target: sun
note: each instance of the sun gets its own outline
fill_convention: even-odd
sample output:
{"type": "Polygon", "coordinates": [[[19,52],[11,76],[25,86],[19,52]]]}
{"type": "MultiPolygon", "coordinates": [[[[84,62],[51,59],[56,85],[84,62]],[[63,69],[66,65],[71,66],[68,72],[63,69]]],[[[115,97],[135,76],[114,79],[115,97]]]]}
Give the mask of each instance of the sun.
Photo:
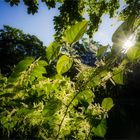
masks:
{"type": "Polygon", "coordinates": [[[127,39],[125,40],[123,45],[122,48],[124,53],[126,53],[130,47],[131,49],[132,45],[133,47],[135,43],[135,37],[136,36],[132,35],[127,39]]]}
{"type": "Polygon", "coordinates": [[[125,47],[129,48],[133,46],[134,45],[132,41],[128,40],[126,40],[126,42],[124,44],[125,47]]]}

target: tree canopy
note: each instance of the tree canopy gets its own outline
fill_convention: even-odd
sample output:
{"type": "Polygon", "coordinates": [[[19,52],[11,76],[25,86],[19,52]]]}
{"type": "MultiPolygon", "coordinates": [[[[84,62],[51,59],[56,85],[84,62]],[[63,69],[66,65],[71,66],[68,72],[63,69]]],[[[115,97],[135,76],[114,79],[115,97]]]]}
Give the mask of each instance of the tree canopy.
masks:
{"type": "Polygon", "coordinates": [[[38,58],[40,55],[43,59],[45,55],[45,46],[43,46],[43,42],[39,40],[36,36],[23,33],[24,32],[20,30],[15,28],[10,27],[5,25],[3,29],[0,30],[0,68],[2,73],[5,74],[9,75],[11,71],[14,66],[15,65],[25,57],[28,56],[33,56],[34,58],[38,58]]]}
{"type": "MultiPolygon", "coordinates": [[[[120,18],[122,19],[126,19],[130,16],[132,15],[136,17],[137,19],[140,15],[140,4],[138,0],[125,0],[125,5],[123,9],[122,8],[120,13],[118,10],[120,6],[120,0],[95,0],[42,0],[41,2],[45,3],[48,8],[55,8],[56,5],[59,4],[59,6],[58,8],[61,14],[55,17],[54,18],[54,27],[56,31],[55,37],[60,39],[60,38],[64,32],[69,26],[73,25],[77,22],[81,21],[87,17],[89,18],[89,27],[87,31],[87,35],[88,33],[89,37],[92,37],[94,33],[98,30],[99,26],[102,21],[102,15],[107,14],[109,14],[110,18],[118,16],[122,17],[120,18]]],[[[33,0],[29,1],[27,0],[23,0],[25,5],[27,6],[27,10],[29,14],[34,14],[38,12],[39,1],[37,0],[33,0]]],[[[18,5],[20,2],[20,0],[4,0],[7,2],[12,6],[14,5],[18,5]]]]}

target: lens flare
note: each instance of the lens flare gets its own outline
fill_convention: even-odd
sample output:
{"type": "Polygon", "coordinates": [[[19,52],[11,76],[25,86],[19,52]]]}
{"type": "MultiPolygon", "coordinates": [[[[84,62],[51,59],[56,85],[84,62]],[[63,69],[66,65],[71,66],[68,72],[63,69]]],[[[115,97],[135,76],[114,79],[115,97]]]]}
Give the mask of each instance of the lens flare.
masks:
{"type": "Polygon", "coordinates": [[[129,40],[127,40],[124,45],[125,47],[129,48],[133,46],[133,42],[132,42],[129,40]]]}
{"type": "Polygon", "coordinates": [[[135,36],[133,35],[131,35],[128,39],[124,41],[124,45],[122,47],[123,50],[121,51],[124,53],[126,53],[130,47],[134,46],[135,42],[135,36]]]}

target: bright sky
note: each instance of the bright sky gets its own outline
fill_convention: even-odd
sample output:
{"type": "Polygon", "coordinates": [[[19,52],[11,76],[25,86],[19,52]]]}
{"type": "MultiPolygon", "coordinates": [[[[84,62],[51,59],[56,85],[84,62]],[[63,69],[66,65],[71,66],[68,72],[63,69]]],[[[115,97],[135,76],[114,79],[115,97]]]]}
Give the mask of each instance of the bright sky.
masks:
{"type": "MultiPolygon", "coordinates": [[[[24,33],[28,33],[34,35],[36,35],[46,46],[50,44],[53,40],[53,35],[55,32],[53,24],[53,17],[58,15],[59,13],[57,9],[52,9],[48,10],[45,4],[46,3],[40,3],[39,7],[39,11],[37,14],[33,15],[31,15],[27,14],[27,10],[24,4],[22,3],[18,6],[11,7],[9,4],[1,0],[0,1],[0,29],[4,28],[3,27],[3,25],[9,25],[15,28],[16,28],[20,29],[24,31],[24,33]]],[[[111,37],[113,33],[120,24],[121,23],[118,23],[116,19],[108,19],[110,18],[106,15],[104,16],[103,17],[103,21],[100,27],[98,32],[95,34],[94,39],[95,41],[99,41],[102,45],[112,44],[111,39],[111,37]],[[114,24],[114,26],[110,26],[113,24],[114,24]]]]}

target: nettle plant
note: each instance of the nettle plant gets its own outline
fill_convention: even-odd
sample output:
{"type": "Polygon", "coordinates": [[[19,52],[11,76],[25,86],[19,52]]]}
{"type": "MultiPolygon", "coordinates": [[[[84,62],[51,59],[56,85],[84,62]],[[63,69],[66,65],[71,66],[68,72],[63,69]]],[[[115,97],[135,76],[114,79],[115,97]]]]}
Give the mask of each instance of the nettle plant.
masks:
{"type": "Polygon", "coordinates": [[[89,67],[85,67],[75,76],[77,81],[72,81],[65,73],[69,71],[73,64],[76,58],[72,54],[72,45],[78,41],[82,37],[86,30],[88,25],[88,21],[82,21],[73,26],[65,31],[63,38],[63,42],[65,42],[65,46],[62,46],[68,48],[69,52],[65,53],[61,53],[62,44],[54,41],[46,50],[47,61],[43,60],[40,58],[36,59],[36,60],[31,57],[27,57],[23,60],[17,64],[12,73],[8,78],[0,76],[0,129],[2,138],[19,138],[30,139],[32,138],[52,140],[55,139],[76,139],[74,140],[82,139],[80,140],[92,139],[96,136],[100,137],[104,137],[106,133],[107,128],[106,119],[108,116],[108,112],[113,106],[113,100],[109,97],[103,99],[101,103],[95,102],[95,95],[94,93],[96,88],[101,86],[105,86],[106,82],[110,79],[113,83],[122,84],[123,82],[123,76],[124,68],[129,59],[136,62],[139,57],[136,50],[135,55],[130,50],[127,54],[127,61],[123,60],[117,67],[109,67],[109,62],[106,66],[101,57],[105,57],[102,54],[106,51],[106,47],[98,49],[97,54],[99,57],[97,67],[93,68],[89,67]],[[46,71],[46,67],[50,66],[53,61],[57,72],[51,77],[45,76],[51,71],[46,71]]]}

